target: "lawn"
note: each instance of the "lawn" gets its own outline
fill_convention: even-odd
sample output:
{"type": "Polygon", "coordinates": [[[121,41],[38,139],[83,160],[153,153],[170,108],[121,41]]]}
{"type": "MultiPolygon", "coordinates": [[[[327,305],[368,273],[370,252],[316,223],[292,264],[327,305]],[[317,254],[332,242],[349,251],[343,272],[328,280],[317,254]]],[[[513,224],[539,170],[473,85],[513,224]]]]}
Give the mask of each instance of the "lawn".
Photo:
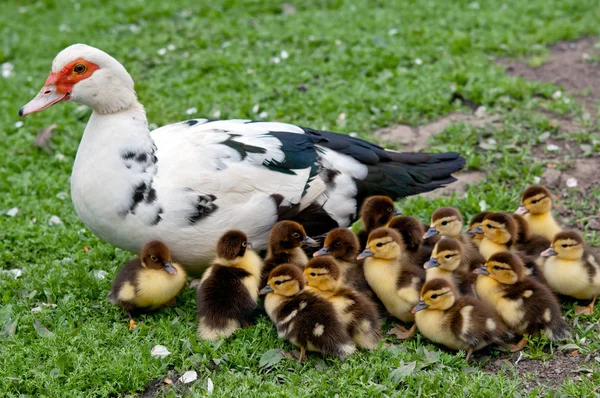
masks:
{"type": "MultiPolygon", "coordinates": [[[[563,305],[573,336],[567,349],[580,359],[568,381],[548,375],[541,386],[513,365],[517,358],[492,350],[476,355],[471,363],[464,362],[464,353],[447,353],[417,335],[404,343],[389,337],[374,353],[361,352],[342,362],[313,355],[302,365],[288,359],[260,367],[261,355],[275,348],[293,349],[281,340],[266,317],[227,340],[209,344],[196,338],[194,293],[187,288],[179,298],[177,307],[143,317],[143,326],[129,333],[126,314],[105,300],[111,281],[120,265],[132,256],[97,239],[79,220],[69,199],[69,177],[76,149],[91,111],[73,104],[60,105],[20,121],[16,112],[40,90],[55,55],[69,44],[80,42],[102,48],[122,62],[134,78],[140,101],[145,105],[150,122],[158,126],[192,117],[229,118],[265,118],[370,137],[377,128],[397,124],[419,125],[454,112],[470,111],[452,98],[454,92],[501,118],[499,123],[476,127],[463,123],[452,125],[429,142],[431,151],[457,150],[468,159],[468,169],[487,171],[485,178],[471,186],[466,194],[434,199],[412,198],[400,203],[405,212],[426,220],[437,206],[455,205],[468,217],[479,211],[483,200],[488,209],[514,210],[521,190],[544,173],[547,163],[533,155],[550,139],[592,147],[587,156],[598,156],[597,124],[586,116],[582,105],[567,94],[557,97],[558,86],[508,76],[495,59],[505,57],[543,62],[551,43],[600,33],[600,6],[596,0],[414,1],[308,0],[287,5],[276,1],[178,1],[4,0],[0,14],[0,63],[6,77],[0,76],[0,141],[0,270],[22,269],[20,278],[8,272],[0,272],[0,396],[138,396],[148,383],[171,372],[196,370],[200,379],[192,384],[160,389],[167,396],[188,393],[206,396],[208,377],[214,385],[213,396],[400,396],[600,396],[599,309],[589,318],[573,318],[573,301],[563,305]],[[54,123],[58,124],[48,151],[32,146],[38,131],[54,123]],[[564,134],[554,121],[568,118],[580,124],[579,131],[564,134]],[[150,351],[155,344],[165,345],[172,354],[164,359],[151,358],[150,351]],[[33,314],[32,309],[43,303],[56,304],[33,314]],[[62,224],[48,224],[52,216],[57,216],[62,224]],[[495,366],[506,358],[510,366],[495,366]],[[18,207],[15,216],[3,214],[18,207]]],[[[600,185],[583,194],[574,188],[562,195],[561,204],[571,209],[568,224],[582,226],[589,242],[599,246],[600,235],[585,222],[599,212],[600,185]]],[[[524,352],[521,362],[541,368],[565,356],[564,351],[538,337],[524,352]]],[[[568,169],[570,157],[566,157],[554,167],[568,169]]]]}

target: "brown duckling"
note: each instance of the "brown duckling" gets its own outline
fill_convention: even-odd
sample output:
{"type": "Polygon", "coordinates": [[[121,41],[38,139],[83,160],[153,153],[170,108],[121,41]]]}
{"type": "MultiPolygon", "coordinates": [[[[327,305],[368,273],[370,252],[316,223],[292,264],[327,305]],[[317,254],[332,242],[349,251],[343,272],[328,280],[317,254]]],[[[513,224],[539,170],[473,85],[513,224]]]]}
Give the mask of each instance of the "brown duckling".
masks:
{"type": "Polygon", "coordinates": [[[364,201],[360,211],[360,217],[363,223],[362,227],[358,234],[360,249],[365,249],[369,234],[377,228],[387,226],[394,216],[401,215],[402,211],[395,208],[394,200],[387,196],[371,196],[364,201]]]}
{"type": "Polygon", "coordinates": [[[532,233],[543,235],[548,239],[552,240],[555,235],[563,229],[555,219],[552,214],[552,195],[549,190],[542,186],[534,185],[529,187],[523,192],[521,200],[521,205],[514,213],[524,216],[530,227],[532,233]]]}
{"type": "Polygon", "coordinates": [[[141,251],[140,256],[128,262],[118,273],[113,283],[109,298],[112,303],[125,309],[129,316],[130,330],[137,326],[131,312],[140,312],[152,310],[175,303],[175,298],[185,285],[187,278],[185,270],[177,264],[172,263],[168,247],[163,242],[156,240],[145,244],[141,251]]]}
{"type": "Polygon", "coordinates": [[[272,229],[269,236],[269,244],[261,279],[261,287],[267,283],[269,273],[278,265],[286,263],[297,265],[301,271],[308,261],[308,257],[302,249],[302,244],[315,245],[316,241],[307,235],[302,225],[294,221],[284,220],[275,224],[272,229]]]}
{"type": "Polygon", "coordinates": [[[485,218],[490,212],[485,211],[476,214],[470,220],[468,229],[467,234],[470,238],[472,242],[478,249],[484,236],[483,232],[479,233],[474,231],[478,227],[480,226],[482,222],[485,218]]]}
{"type": "Polygon", "coordinates": [[[576,306],[575,314],[592,315],[596,299],[600,294],[600,261],[586,246],[580,232],[573,230],[559,232],[554,238],[550,247],[541,255],[548,258],[544,264],[543,271],[550,287],[557,293],[583,300],[592,300],[588,307],[576,306]]]}
{"type": "Polygon", "coordinates": [[[244,233],[236,230],[232,230],[225,233],[219,240],[217,246],[217,256],[212,266],[205,271],[197,289],[197,310],[199,322],[198,333],[200,338],[208,340],[216,340],[223,337],[229,337],[242,326],[247,324],[252,313],[257,306],[257,302],[261,272],[263,265],[262,260],[254,251],[250,250],[253,246],[244,233]]]}
{"type": "MultiPolygon", "coordinates": [[[[492,255],[483,267],[476,269],[474,273],[479,274],[476,284],[476,290],[479,297],[495,308],[508,327],[520,336],[537,334],[540,330],[544,330],[547,337],[553,341],[559,341],[569,337],[566,323],[563,319],[558,301],[550,289],[546,286],[525,275],[523,263],[516,254],[506,251],[492,255]]],[[[525,347],[527,340],[523,337],[520,342],[515,345],[511,345],[511,351],[517,351],[525,347]]]]}
{"type": "Polygon", "coordinates": [[[515,240],[514,249],[515,250],[528,256],[539,257],[542,252],[550,246],[551,240],[542,235],[531,233],[529,225],[523,216],[516,214],[511,214],[511,215],[517,226],[517,235],[515,240]]]}
{"type": "MultiPolygon", "coordinates": [[[[396,230],[388,228],[378,228],[369,235],[366,249],[357,257],[361,259],[366,258],[364,265],[365,278],[377,296],[382,302],[389,313],[403,322],[414,322],[414,316],[411,310],[419,300],[419,292],[425,277],[423,267],[417,264],[411,263],[407,254],[406,247],[401,235],[396,230]]],[[[409,331],[399,325],[388,333],[393,334],[400,338],[409,338],[417,328],[415,324],[409,331]]]]}
{"type": "Polygon", "coordinates": [[[461,295],[474,295],[474,284],[476,279],[471,270],[478,268],[483,263],[475,263],[463,264],[462,247],[456,240],[450,238],[444,237],[436,244],[431,257],[424,265],[426,282],[435,279],[443,279],[448,281],[458,288],[461,295]],[[461,269],[469,269],[469,272],[461,271],[461,269]]]}
{"type": "Polygon", "coordinates": [[[476,233],[483,233],[484,237],[480,243],[479,250],[481,254],[487,261],[493,254],[505,251],[510,250],[516,241],[517,233],[517,225],[511,215],[505,213],[495,212],[487,215],[484,219],[481,225],[473,230],[476,233]]]}
{"type": "MultiPolygon", "coordinates": [[[[392,219],[387,227],[398,231],[402,237],[407,251],[411,259],[409,260],[417,264],[421,264],[430,257],[434,246],[426,245],[425,246],[423,237],[424,233],[423,223],[416,218],[411,216],[400,216],[392,219]]],[[[437,237],[442,237],[438,235],[437,237]]]]}
{"type": "Polygon", "coordinates": [[[444,279],[432,279],[424,284],[420,295],[421,299],[413,309],[418,330],[428,339],[454,350],[465,350],[467,362],[473,352],[493,343],[502,344],[513,336],[492,306],[477,298],[472,296],[459,297],[452,283],[444,279]]]}
{"type": "Polygon", "coordinates": [[[328,255],[310,260],[304,270],[304,275],[307,287],[330,301],[333,305],[340,319],[347,326],[348,331],[357,347],[371,350],[376,348],[381,338],[380,323],[377,306],[365,295],[351,288],[343,286],[343,273],[335,260],[328,255]]]}
{"type": "Polygon", "coordinates": [[[353,353],[356,349],[348,330],[339,318],[332,303],[312,291],[306,290],[302,271],[296,265],[290,264],[278,265],[270,274],[267,285],[259,293],[266,294],[265,301],[265,308],[268,315],[276,326],[280,338],[286,338],[293,344],[300,347],[301,351],[299,361],[305,360],[306,350],[320,352],[324,354],[344,358],[353,353]]]}

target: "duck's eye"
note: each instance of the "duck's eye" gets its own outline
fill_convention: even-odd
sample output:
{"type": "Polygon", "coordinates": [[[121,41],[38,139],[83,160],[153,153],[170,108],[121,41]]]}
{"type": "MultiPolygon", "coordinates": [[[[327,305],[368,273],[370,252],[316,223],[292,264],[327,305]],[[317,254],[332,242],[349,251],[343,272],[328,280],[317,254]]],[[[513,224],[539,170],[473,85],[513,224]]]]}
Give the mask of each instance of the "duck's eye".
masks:
{"type": "Polygon", "coordinates": [[[393,210],[393,208],[389,207],[391,208],[387,208],[387,212],[391,213],[393,210]]]}
{"type": "Polygon", "coordinates": [[[247,241],[245,241],[242,243],[242,247],[247,247],[247,241]]]}
{"type": "Polygon", "coordinates": [[[536,199],[537,200],[531,200],[531,204],[535,204],[540,201],[536,199]]]}
{"type": "Polygon", "coordinates": [[[453,256],[450,254],[446,255],[445,256],[446,259],[449,259],[453,256]]]}
{"type": "Polygon", "coordinates": [[[495,270],[499,270],[502,268],[498,266],[494,266],[493,269],[495,270]]]}
{"type": "Polygon", "coordinates": [[[495,228],[490,224],[487,224],[486,227],[490,229],[491,229],[495,228]]]}
{"type": "Polygon", "coordinates": [[[152,255],[151,254],[151,259],[152,261],[157,262],[158,260],[158,258],[156,256],[152,255]]]}
{"type": "Polygon", "coordinates": [[[334,245],[334,247],[340,247],[342,246],[342,242],[336,242],[334,245]]]}
{"type": "Polygon", "coordinates": [[[448,221],[442,221],[441,224],[442,226],[446,226],[448,223],[448,221]]]}
{"type": "Polygon", "coordinates": [[[276,283],[274,284],[278,285],[281,285],[283,282],[279,280],[274,282],[276,283]]]}
{"type": "Polygon", "coordinates": [[[569,246],[567,244],[563,244],[561,245],[563,248],[567,248],[569,246]]]}
{"type": "Polygon", "coordinates": [[[383,243],[381,242],[379,242],[375,245],[378,247],[382,247],[383,245],[383,243]]]}
{"type": "Polygon", "coordinates": [[[86,72],[87,71],[87,67],[85,64],[79,63],[74,66],[73,71],[78,74],[82,74],[86,72]]]}
{"type": "Polygon", "coordinates": [[[314,277],[316,276],[316,273],[315,272],[311,272],[310,275],[314,277]]]}
{"type": "Polygon", "coordinates": [[[300,238],[300,234],[297,232],[293,232],[291,236],[296,239],[300,238]]]}
{"type": "Polygon", "coordinates": [[[433,294],[432,296],[431,294],[431,299],[436,299],[438,296],[438,294],[433,294]]]}

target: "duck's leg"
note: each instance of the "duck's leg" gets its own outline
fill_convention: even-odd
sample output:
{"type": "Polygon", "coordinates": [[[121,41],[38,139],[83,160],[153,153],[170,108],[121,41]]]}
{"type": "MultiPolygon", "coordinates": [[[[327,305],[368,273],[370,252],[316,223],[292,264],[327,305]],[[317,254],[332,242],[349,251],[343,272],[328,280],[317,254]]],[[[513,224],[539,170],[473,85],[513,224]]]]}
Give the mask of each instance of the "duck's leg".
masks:
{"type": "Polygon", "coordinates": [[[301,348],[300,346],[300,355],[298,361],[300,363],[307,359],[306,354],[306,348],[302,346],[301,348]]]}
{"type": "Polygon", "coordinates": [[[137,324],[133,318],[133,317],[130,311],[127,311],[129,319],[129,330],[132,330],[136,328],[137,326],[137,324]]]}
{"type": "Polygon", "coordinates": [[[467,353],[465,359],[468,362],[474,349],[472,348],[474,347],[470,347],[467,351],[467,353]]]}
{"type": "Polygon", "coordinates": [[[510,352],[517,352],[523,350],[526,346],[528,342],[524,336],[517,344],[508,344],[508,346],[510,350],[510,352]]]}
{"type": "Polygon", "coordinates": [[[398,325],[392,329],[387,333],[390,335],[394,335],[399,339],[407,339],[411,337],[415,332],[417,327],[416,326],[416,322],[411,328],[407,330],[407,329],[399,325],[398,325]]]}
{"type": "Polygon", "coordinates": [[[588,306],[576,306],[575,311],[575,315],[590,315],[593,313],[594,307],[595,302],[597,297],[593,297],[592,301],[591,302],[588,306]]]}

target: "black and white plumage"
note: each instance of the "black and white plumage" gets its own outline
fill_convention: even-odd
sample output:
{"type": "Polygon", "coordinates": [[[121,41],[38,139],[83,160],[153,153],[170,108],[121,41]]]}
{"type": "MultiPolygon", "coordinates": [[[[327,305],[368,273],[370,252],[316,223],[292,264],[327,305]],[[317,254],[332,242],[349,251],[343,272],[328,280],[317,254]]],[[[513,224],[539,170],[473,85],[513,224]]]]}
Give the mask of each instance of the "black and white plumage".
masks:
{"type": "Polygon", "coordinates": [[[94,111],[87,125],[76,157],[71,183],[73,204],[82,221],[100,238],[125,250],[138,251],[145,241],[159,239],[167,243],[174,259],[193,271],[200,271],[214,256],[217,238],[232,227],[244,231],[259,250],[266,247],[269,230],[278,220],[289,219],[302,223],[308,235],[319,236],[338,226],[347,227],[357,218],[357,210],[365,198],[374,194],[387,195],[396,199],[432,190],[454,181],[451,174],[465,166],[465,160],[456,153],[427,154],[394,152],[357,138],[283,123],[242,120],[220,120],[194,119],[165,126],[150,132],[143,107],[138,103],[131,77],[120,63],[101,50],[77,43],[60,52],[54,60],[51,77],[40,94],[20,110],[22,116],[38,111],[63,100],[71,100],[90,106],[94,111]],[[77,63],[85,63],[91,71],[74,83],[62,75],[74,73],[77,63]]]}

